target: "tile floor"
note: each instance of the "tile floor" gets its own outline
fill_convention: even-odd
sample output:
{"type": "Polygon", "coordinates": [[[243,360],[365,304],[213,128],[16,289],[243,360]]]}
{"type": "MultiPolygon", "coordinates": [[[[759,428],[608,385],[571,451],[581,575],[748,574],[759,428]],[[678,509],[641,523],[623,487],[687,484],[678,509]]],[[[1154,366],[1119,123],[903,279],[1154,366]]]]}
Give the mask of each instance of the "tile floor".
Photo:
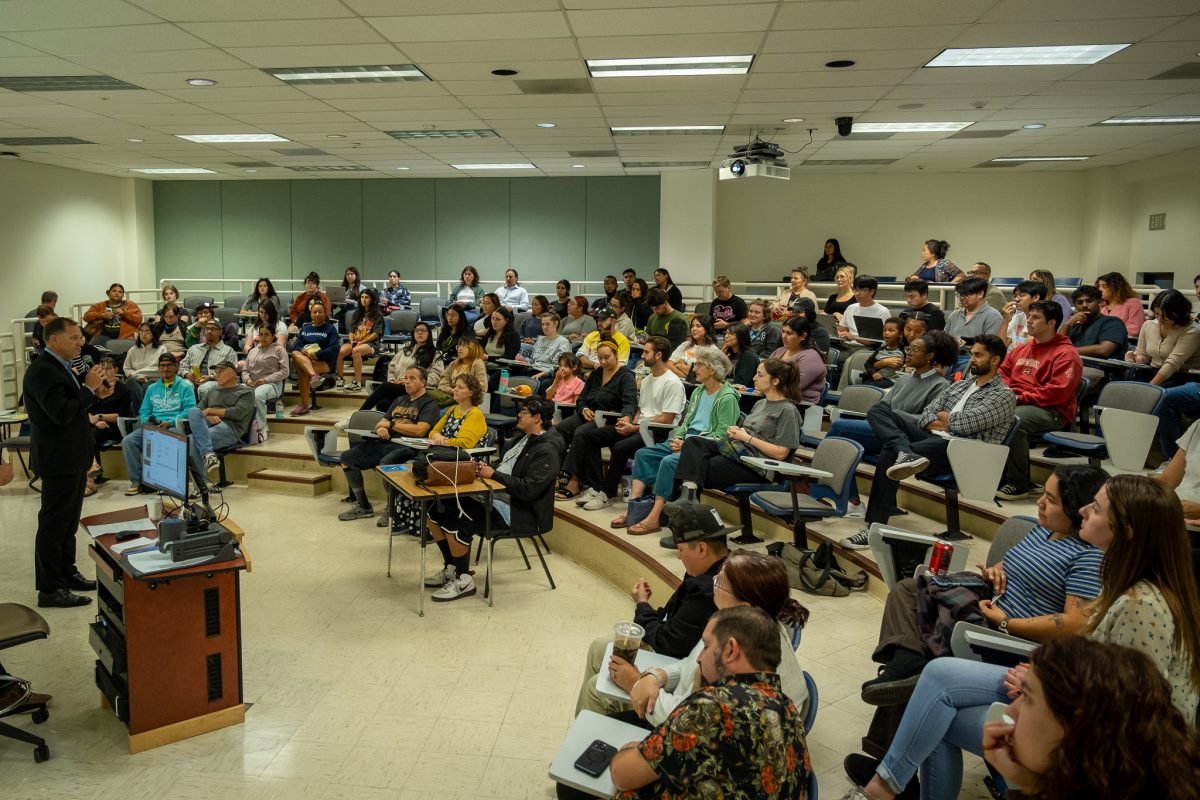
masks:
{"type": "MultiPolygon", "coordinates": [[[[52,760],[35,765],[29,747],[0,738],[0,794],[5,800],[173,798],[179,800],[345,798],[439,798],[553,798],[546,768],[571,720],[585,647],[591,639],[630,613],[628,596],[557,554],[550,561],[559,589],[550,592],[540,571],[526,572],[510,547],[497,549],[500,593],[492,609],[478,597],[430,607],[424,620],[416,616],[417,543],[408,537],[399,538],[393,579],[385,577],[386,540],[370,520],[339,524],[334,517],[343,507],[332,493],[311,500],[274,496],[236,487],[227,491],[233,517],[246,529],[255,569],[243,578],[245,700],[253,703],[244,724],[133,756],[126,752],[123,727],[99,707],[86,631],[94,611],[45,609],[52,637],[2,653],[7,669],[35,679],[36,689],[54,693],[50,720],[38,728],[50,741],[52,760]]],[[[822,705],[809,744],[824,798],[839,798],[848,786],[840,768],[843,755],[856,750],[872,711],[857,698],[859,684],[875,673],[869,658],[882,606],[870,595],[831,599],[803,595],[800,599],[814,612],[799,655],[818,683],[822,705]]],[[[32,539],[39,498],[17,481],[0,492],[0,600],[32,604],[32,539]]],[[[128,507],[123,481],[112,481],[86,502],[85,514],[128,507]]],[[[969,758],[963,798],[985,798],[978,759],[969,758]]],[[[79,563],[88,571],[81,534],[79,563]]]]}

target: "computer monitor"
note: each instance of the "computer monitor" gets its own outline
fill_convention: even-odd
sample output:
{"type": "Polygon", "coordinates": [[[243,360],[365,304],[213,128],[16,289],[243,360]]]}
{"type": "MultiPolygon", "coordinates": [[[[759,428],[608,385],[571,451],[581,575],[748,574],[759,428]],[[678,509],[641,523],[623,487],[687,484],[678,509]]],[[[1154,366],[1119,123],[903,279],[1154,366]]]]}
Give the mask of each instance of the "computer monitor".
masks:
{"type": "Polygon", "coordinates": [[[186,508],[188,499],[188,436],[154,426],[143,427],[142,462],[142,483],[176,499],[186,508]]]}

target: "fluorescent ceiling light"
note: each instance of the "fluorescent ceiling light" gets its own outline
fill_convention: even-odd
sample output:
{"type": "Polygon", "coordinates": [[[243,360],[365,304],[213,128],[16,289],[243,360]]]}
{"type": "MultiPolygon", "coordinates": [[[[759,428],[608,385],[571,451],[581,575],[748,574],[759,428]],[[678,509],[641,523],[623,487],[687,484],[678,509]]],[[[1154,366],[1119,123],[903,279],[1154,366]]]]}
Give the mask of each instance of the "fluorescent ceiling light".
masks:
{"type": "Polygon", "coordinates": [[[543,128],[547,129],[556,127],[556,123],[550,122],[540,122],[536,124],[536,127],[543,128]]]}
{"type": "Polygon", "coordinates": [[[1094,64],[1131,45],[1121,44],[1038,46],[1014,47],[947,48],[924,67],[980,67],[1013,66],[1078,65],[1094,64]]]}
{"type": "Polygon", "coordinates": [[[429,77],[414,65],[409,64],[395,65],[341,66],[302,67],[292,68],[271,68],[262,70],[280,80],[290,83],[323,84],[341,84],[395,82],[430,81],[429,77]]]}
{"type": "Polygon", "coordinates": [[[191,79],[187,79],[186,83],[193,86],[204,87],[216,85],[216,81],[211,79],[203,78],[193,78],[191,79]]]}
{"type": "Polygon", "coordinates": [[[1000,157],[991,159],[991,162],[1045,162],[1068,161],[1082,161],[1087,160],[1092,156],[1028,156],[1026,157],[1000,157]]]}
{"type": "Polygon", "coordinates": [[[727,56],[668,57],[650,58],[600,59],[586,60],[592,78],[615,77],[693,76],[700,75],[740,75],[748,73],[754,58],[753,54],[727,56]]]}
{"type": "Polygon", "coordinates": [[[131,171],[146,174],[215,174],[215,171],[201,168],[147,168],[145,169],[134,169],[131,171]]]}
{"type": "Polygon", "coordinates": [[[461,170],[495,170],[518,169],[536,169],[535,165],[531,163],[479,163],[477,164],[450,164],[453,168],[461,170]]]}
{"type": "Polygon", "coordinates": [[[397,170],[403,171],[407,171],[411,169],[410,167],[406,166],[398,166],[394,168],[397,170]]]}
{"type": "Polygon", "coordinates": [[[974,122],[916,122],[868,123],[854,122],[851,133],[874,133],[929,132],[954,132],[962,130],[970,126],[974,122]]]}
{"type": "Polygon", "coordinates": [[[388,135],[398,139],[431,139],[454,138],[499,138],[498,134],[492,129],[461,129],[457,130],[447,129],[423,129],[419,130],[383,131],[388,135]]]}
{"type": "Polygon", "coordinates": [[[572,168],[577,169],[581,169],[586,168],[586,165],[582,164],[571,164],[572,168]]]}
{"type": "Polygon", "coordinates": [[[619,126],[610,128],[610,132],[614,134],[647,134],[680,133],[691,134],[724,133],[725,125],[666,125],[664,126],[619,126]]]}
{"type": "Polygon", "coordinates": [[[1047,126],[1043,123],[1031,123],[1021,126],[1025,129],[1042,129],[1047,126]]]}
{"type": "Polygon", "coordinates": [[[1097,124],[1104,125],[1156,125],[1179,124],[1193,124],[1200,123],[1200,115],[1163,115],[1161,116],[1144,116],[1114,117],[1103,121],[1097,124]]]}
{"type": "Polygon", "coordinates": [[[175,137],[198,143],[251,143],[286,142],[291,140],[272,134],[177,134],[175,137]]]}

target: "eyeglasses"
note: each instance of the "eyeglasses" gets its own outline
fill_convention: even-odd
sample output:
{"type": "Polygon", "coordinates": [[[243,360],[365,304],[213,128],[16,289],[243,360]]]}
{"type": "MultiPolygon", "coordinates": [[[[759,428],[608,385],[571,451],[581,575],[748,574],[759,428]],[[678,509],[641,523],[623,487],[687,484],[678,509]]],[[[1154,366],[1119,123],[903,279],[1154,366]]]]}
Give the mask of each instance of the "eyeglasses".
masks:
{"type": "Polygon", "coordinates": [[[729,592],[729,588],[720,581],[720,574],[713,576],[713,581],[714,591],[720,589],[724,591],[729,592]]]}

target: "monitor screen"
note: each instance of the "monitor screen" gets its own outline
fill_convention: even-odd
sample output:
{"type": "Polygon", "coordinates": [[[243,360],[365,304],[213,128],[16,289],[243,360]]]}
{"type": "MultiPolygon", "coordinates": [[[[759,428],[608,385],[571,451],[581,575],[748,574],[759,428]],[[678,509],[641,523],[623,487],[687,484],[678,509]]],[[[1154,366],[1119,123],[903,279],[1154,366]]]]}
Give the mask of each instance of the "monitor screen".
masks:
{"type": "Polygon", "coordinates": [[[188,465],[188,440],[186,436],[154,426],[143,427],[142,467],[143,483],[181,501],[186,505],[187,497],[188,465]]]}

